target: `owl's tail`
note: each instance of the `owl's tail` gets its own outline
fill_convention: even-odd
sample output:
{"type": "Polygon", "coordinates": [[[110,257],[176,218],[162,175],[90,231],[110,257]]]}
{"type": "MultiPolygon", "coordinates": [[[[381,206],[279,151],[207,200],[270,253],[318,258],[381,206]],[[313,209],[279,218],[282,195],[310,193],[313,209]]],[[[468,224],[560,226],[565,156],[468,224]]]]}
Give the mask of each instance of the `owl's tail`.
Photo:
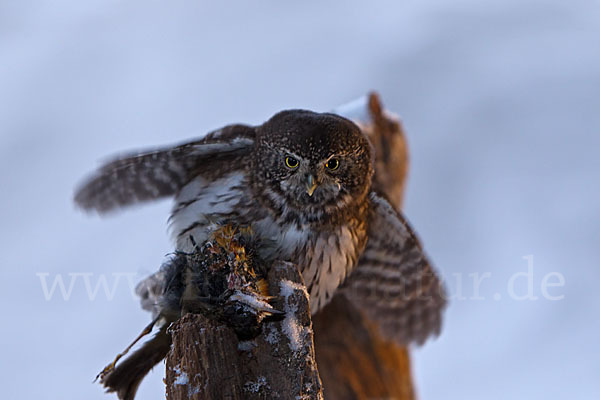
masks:
{"type": "Polygon", "coordinates": [[[142,380],[153,367],[166,357],[171,345],[171,337],[167,332],[168,324],[164,324],[151,340],[147,341],[144,345],[128,357],[109,373],[101,379],[101,382],[108,392],[116,392],[117,396],[122,400],[133,400],[137,390],[142,380]]]}

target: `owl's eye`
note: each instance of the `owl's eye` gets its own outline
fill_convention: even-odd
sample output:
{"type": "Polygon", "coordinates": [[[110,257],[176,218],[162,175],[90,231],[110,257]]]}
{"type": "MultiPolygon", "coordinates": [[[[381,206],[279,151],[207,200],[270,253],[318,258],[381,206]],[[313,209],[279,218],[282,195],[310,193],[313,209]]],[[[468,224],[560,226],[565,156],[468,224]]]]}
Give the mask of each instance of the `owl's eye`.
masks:
{"type": "Polygon", "coordinates": [[[289,156],[286,156],[285,159],[285,164],[288,168],[293,169],[297,168],[299,164],[299,161],[293,157],[289,156]]]}
{"type": "Polygon", "coordinates": [[[337,158],[333,158],[329,160],[325,165],[326,168],[332,171],[333,171],[339,168],[340,162],[337,158]]]}

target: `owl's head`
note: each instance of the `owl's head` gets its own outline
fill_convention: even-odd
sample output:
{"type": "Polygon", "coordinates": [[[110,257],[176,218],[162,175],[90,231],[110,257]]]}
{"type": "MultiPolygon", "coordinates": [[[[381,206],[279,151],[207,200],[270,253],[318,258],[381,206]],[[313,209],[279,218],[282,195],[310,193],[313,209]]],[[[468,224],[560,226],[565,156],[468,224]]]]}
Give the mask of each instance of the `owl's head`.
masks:
{"type": "Polygon", "coordinates": [[[279,208],[288,208],[306,214],[319,215],[339,210],[363,200],[370,189],[373,172],[372,162],[373,158],[371,145],[358,126],[348,120],[337,115],[300,110],[287,110],[277,114],[257,129],[257,140],[253,171],[254,177],[272,203],[279,208]]]}

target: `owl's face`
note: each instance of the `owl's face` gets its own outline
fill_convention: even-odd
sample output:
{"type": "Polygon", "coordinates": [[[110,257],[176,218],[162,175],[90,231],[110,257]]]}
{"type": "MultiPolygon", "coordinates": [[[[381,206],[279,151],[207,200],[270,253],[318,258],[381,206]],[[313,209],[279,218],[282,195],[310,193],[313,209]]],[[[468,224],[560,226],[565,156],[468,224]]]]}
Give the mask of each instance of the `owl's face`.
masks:
{"type": "Polygon", "coordinates": [[[291,110],[278,113],[257,130],[257,150],[255,156],[254,168],[255,181],[259,182],[270,199],[280,207],[286,207],[305,214],[319,215],[341,209],[356,202],[362,201],[369,191],[373,172],[372,161],[372,150],[369,142],[356,125],[348,120],[333,114],[321,114],[300,110],[291,110]]]}

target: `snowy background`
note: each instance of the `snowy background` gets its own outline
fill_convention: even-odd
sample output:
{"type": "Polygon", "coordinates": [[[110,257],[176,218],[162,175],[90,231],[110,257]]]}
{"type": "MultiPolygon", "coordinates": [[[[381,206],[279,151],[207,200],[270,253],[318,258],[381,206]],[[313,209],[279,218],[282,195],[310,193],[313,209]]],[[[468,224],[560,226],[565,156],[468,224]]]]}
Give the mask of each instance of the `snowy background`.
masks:
{"type": "MultiPolygon", "coordinates": [[[[405,210],[453,294],[442,337],[413,352],[418,393],[422,399],[600,399],[600,296],[597,289],[600,279],[600,2],[591,0],[436,0],[267,2],[263,1],[209,4],[198,1],[57,0],[44,2],[1,0],[0,7],[0,261],[3,282],[0,377],[3,399],[113,399],[91,380],[150,320],[131,295],[130,286],[157,268],[171,248],[166,232],[168,200],[106,218],[85,215],[74,208],[71,201],[74,186],[106,156],[125,150],[177,142],[232,122],[261,123],[278,110],[294,107],[325,111],[377,89],[387,107],[401,115],[408,133],[412,159],[405,210]],[[65,292],[55,285],[56,279],[63,279],[65,292]],[[104,276],[108,291],[97,285],[104,276]]],[[[139,399],[163,399],[162,369],[159,365],[140,387],[139,399]]]]}

